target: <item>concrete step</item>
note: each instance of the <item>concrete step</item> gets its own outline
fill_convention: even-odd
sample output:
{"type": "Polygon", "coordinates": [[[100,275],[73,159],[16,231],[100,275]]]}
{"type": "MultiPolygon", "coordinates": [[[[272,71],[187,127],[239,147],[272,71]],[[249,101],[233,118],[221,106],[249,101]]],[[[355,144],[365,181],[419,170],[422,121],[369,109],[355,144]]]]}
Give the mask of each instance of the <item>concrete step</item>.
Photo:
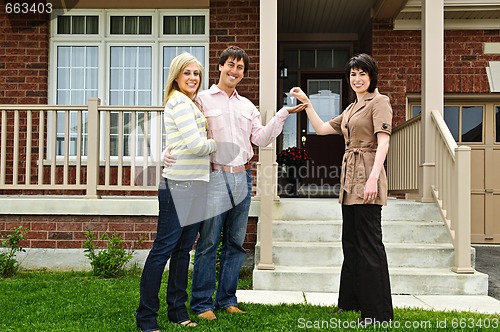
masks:
{"type": "MultiPolygon", "coordinates": [[[[273,241],[282,242],[341,242],[342,220],[275,220],[273,223],[273,241]]],[[[383,242],[404,243],[450,243],[450,237],[444,224],[440,222],[416,221],[382,221],[383,242]]],[[[260,227],[260,223],[258,223],[258,228],[260,227]]]]}
{"type": "MultiPolygon", "coordinates": [[[[488,275],[476,271],[474,274],[456,274],[449,269],[439,268],[389,268],[392,294],[423,294],[430,295],[434,294],[449,295],[487,295],[488,281],[488,275]]],[[[340,266],[330,267],[277,266],[274,270],[260,270],[254,269],[253,276],[253,289],[258,290],[328,292],[337,293],[340,280],[340,266]]]]}
{"type": "MultiPolygon", "coordinates": [[[[341,266],[343,259],[342,247],[340,242],[273,242],[273,260],[274,264],[282,266],[326,267],[335,266],[341,266]]],[[[386,250],[389,267],[408,267],[410,268],[417,267],[427,268],[452,267],[454,258],[454,250],[452,244],[419,244],[385,243],[386,250]]],[[[260,257],[260,242],[256,244],[255,258],[258,263],[260,257]]]]}
{"type": "MultiPolygon", "coordinates": [[[[274,204],[273,213],[273,220],[341,220],[341,206],[336,199],[316,199],[312,198],[308,199],[294,198],[283,198],[274,204]]],[[[412,201],[389,198],[388,205],[382,208],[382,220],[387,221],[425,221],[429,222],[433,221],[442,222],[437,205],[428,203],[424,204],[412,201]]]]}

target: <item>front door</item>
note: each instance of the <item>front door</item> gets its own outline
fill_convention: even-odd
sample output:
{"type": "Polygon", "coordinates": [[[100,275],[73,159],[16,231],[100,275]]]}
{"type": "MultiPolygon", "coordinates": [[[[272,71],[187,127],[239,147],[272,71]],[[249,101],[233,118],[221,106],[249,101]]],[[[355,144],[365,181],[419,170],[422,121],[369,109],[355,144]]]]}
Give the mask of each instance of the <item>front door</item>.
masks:
{"type": "MultiPolygon", "coordinates": [[[[344,141],[342,136],[338,134],[328,135],[317,135],[309,122],[307,118],[306,112],[301,112],[299,119],[298,133],[297,138],[297,145],[305,148],[311,158],[307,170],[307,174],[301,174],[300,181],[300,192],[304,195],[311,197],[332,196],[336,196],[339,190],[341,166],[342,157],[344,152],[344,141]]],[[[327,121],[332,118],[340,114],[348,104],[348,85],[344,74],[338,73],[303,73],[301,79],[301,86],[309,98],[316,111],[323,121],[327,121]]]]}

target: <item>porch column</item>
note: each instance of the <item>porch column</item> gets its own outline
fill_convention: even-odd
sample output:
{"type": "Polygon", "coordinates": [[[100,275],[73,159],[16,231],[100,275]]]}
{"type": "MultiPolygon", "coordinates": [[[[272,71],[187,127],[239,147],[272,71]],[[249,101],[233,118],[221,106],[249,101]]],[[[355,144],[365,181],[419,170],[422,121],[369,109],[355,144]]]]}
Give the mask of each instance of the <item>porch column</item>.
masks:
{"type": "Polygon", "coordinates": [[[91,97],[88,101],[88,133],[87,166],[87,186],[85,198],[92,199],[102,198],[97,193],[97,188],[99,176],[99,169],[100,161],[99,150],[100,125],[98,109],[100,102],[100,98],[91,97]]]}
{"type": "Polygon", "coordinates": [[[419,182],[419,200],[422,202],[433,202],[432,191],[432,185],[434,185],[435,149],[435,142],[436,132],[431,119],[431,110],[436,110],[443,115],[444,95],[444,70],[443,66],[444,52],[444,0],[422,0],[422,101],[421,124],[421,160],[419,182]]]}
{"type": "MultiPolygon", "coordinates": [[[[275,114],[277,105],[276,102],[277,75],[278,71],[277,66],[277,0],[260,0],[260,47],[259,60],[260,64],[259,73],[259,109],[266,123],[270,120],[271,116],[275,114]]],[[[277,168],[275,148],[275,141],[268,146],[260,148],[259,157],[259,161],[257,167],[257,196],[260,200],[259,231],[258,235],[260,244],[260,259],[257,265],[257,269],[274,269],[274,264],[272,258],[272,221],[273,201],[276,196],[277,174],[277,168]]]]}

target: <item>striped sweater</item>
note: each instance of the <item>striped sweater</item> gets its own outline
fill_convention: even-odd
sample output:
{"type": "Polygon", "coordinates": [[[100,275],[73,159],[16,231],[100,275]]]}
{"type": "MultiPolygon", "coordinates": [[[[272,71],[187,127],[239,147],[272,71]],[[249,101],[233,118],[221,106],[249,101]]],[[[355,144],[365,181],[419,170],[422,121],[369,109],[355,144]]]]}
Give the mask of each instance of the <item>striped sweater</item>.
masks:
{"type": "Polygon", "coordinates": [[[163,177],[168,179],[180,181],[193,180],[198,180],[209,181],[210,167],[209,154],[216,150],[216,142],[212,139],[207,139],[207,122],[205,117],[196,105],[185,95],[179,91],[175,91],[167,101],[164,112],[164,123],[167,139],[166,146],[173,146],[171,154],[177,158],[176,163],[169,167],[163,169],[163,177]]]}

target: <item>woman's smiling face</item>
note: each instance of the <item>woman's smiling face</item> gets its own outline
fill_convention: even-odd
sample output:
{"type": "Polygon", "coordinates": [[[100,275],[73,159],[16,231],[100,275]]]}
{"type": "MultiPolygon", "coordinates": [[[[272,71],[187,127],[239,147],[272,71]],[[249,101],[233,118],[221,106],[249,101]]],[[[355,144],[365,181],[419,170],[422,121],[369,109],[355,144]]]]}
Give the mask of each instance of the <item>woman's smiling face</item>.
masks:
{"type": "Polygon", "coordinates": [[[186,95],[192,99],[197,91],[200,84],[200,69],[196,63],[192,62],[192,63],[188,64],[175,80],[177,82],[180,92],[186,95]]]}
{"type": "Polygon", "coordinates": [[[368,90],[370,85],[370,78],[368,73],[360,69],[355,68],[351,68],[350,75],[350,85],[356,94],[360,97],[367,93],[368,90]]]}

